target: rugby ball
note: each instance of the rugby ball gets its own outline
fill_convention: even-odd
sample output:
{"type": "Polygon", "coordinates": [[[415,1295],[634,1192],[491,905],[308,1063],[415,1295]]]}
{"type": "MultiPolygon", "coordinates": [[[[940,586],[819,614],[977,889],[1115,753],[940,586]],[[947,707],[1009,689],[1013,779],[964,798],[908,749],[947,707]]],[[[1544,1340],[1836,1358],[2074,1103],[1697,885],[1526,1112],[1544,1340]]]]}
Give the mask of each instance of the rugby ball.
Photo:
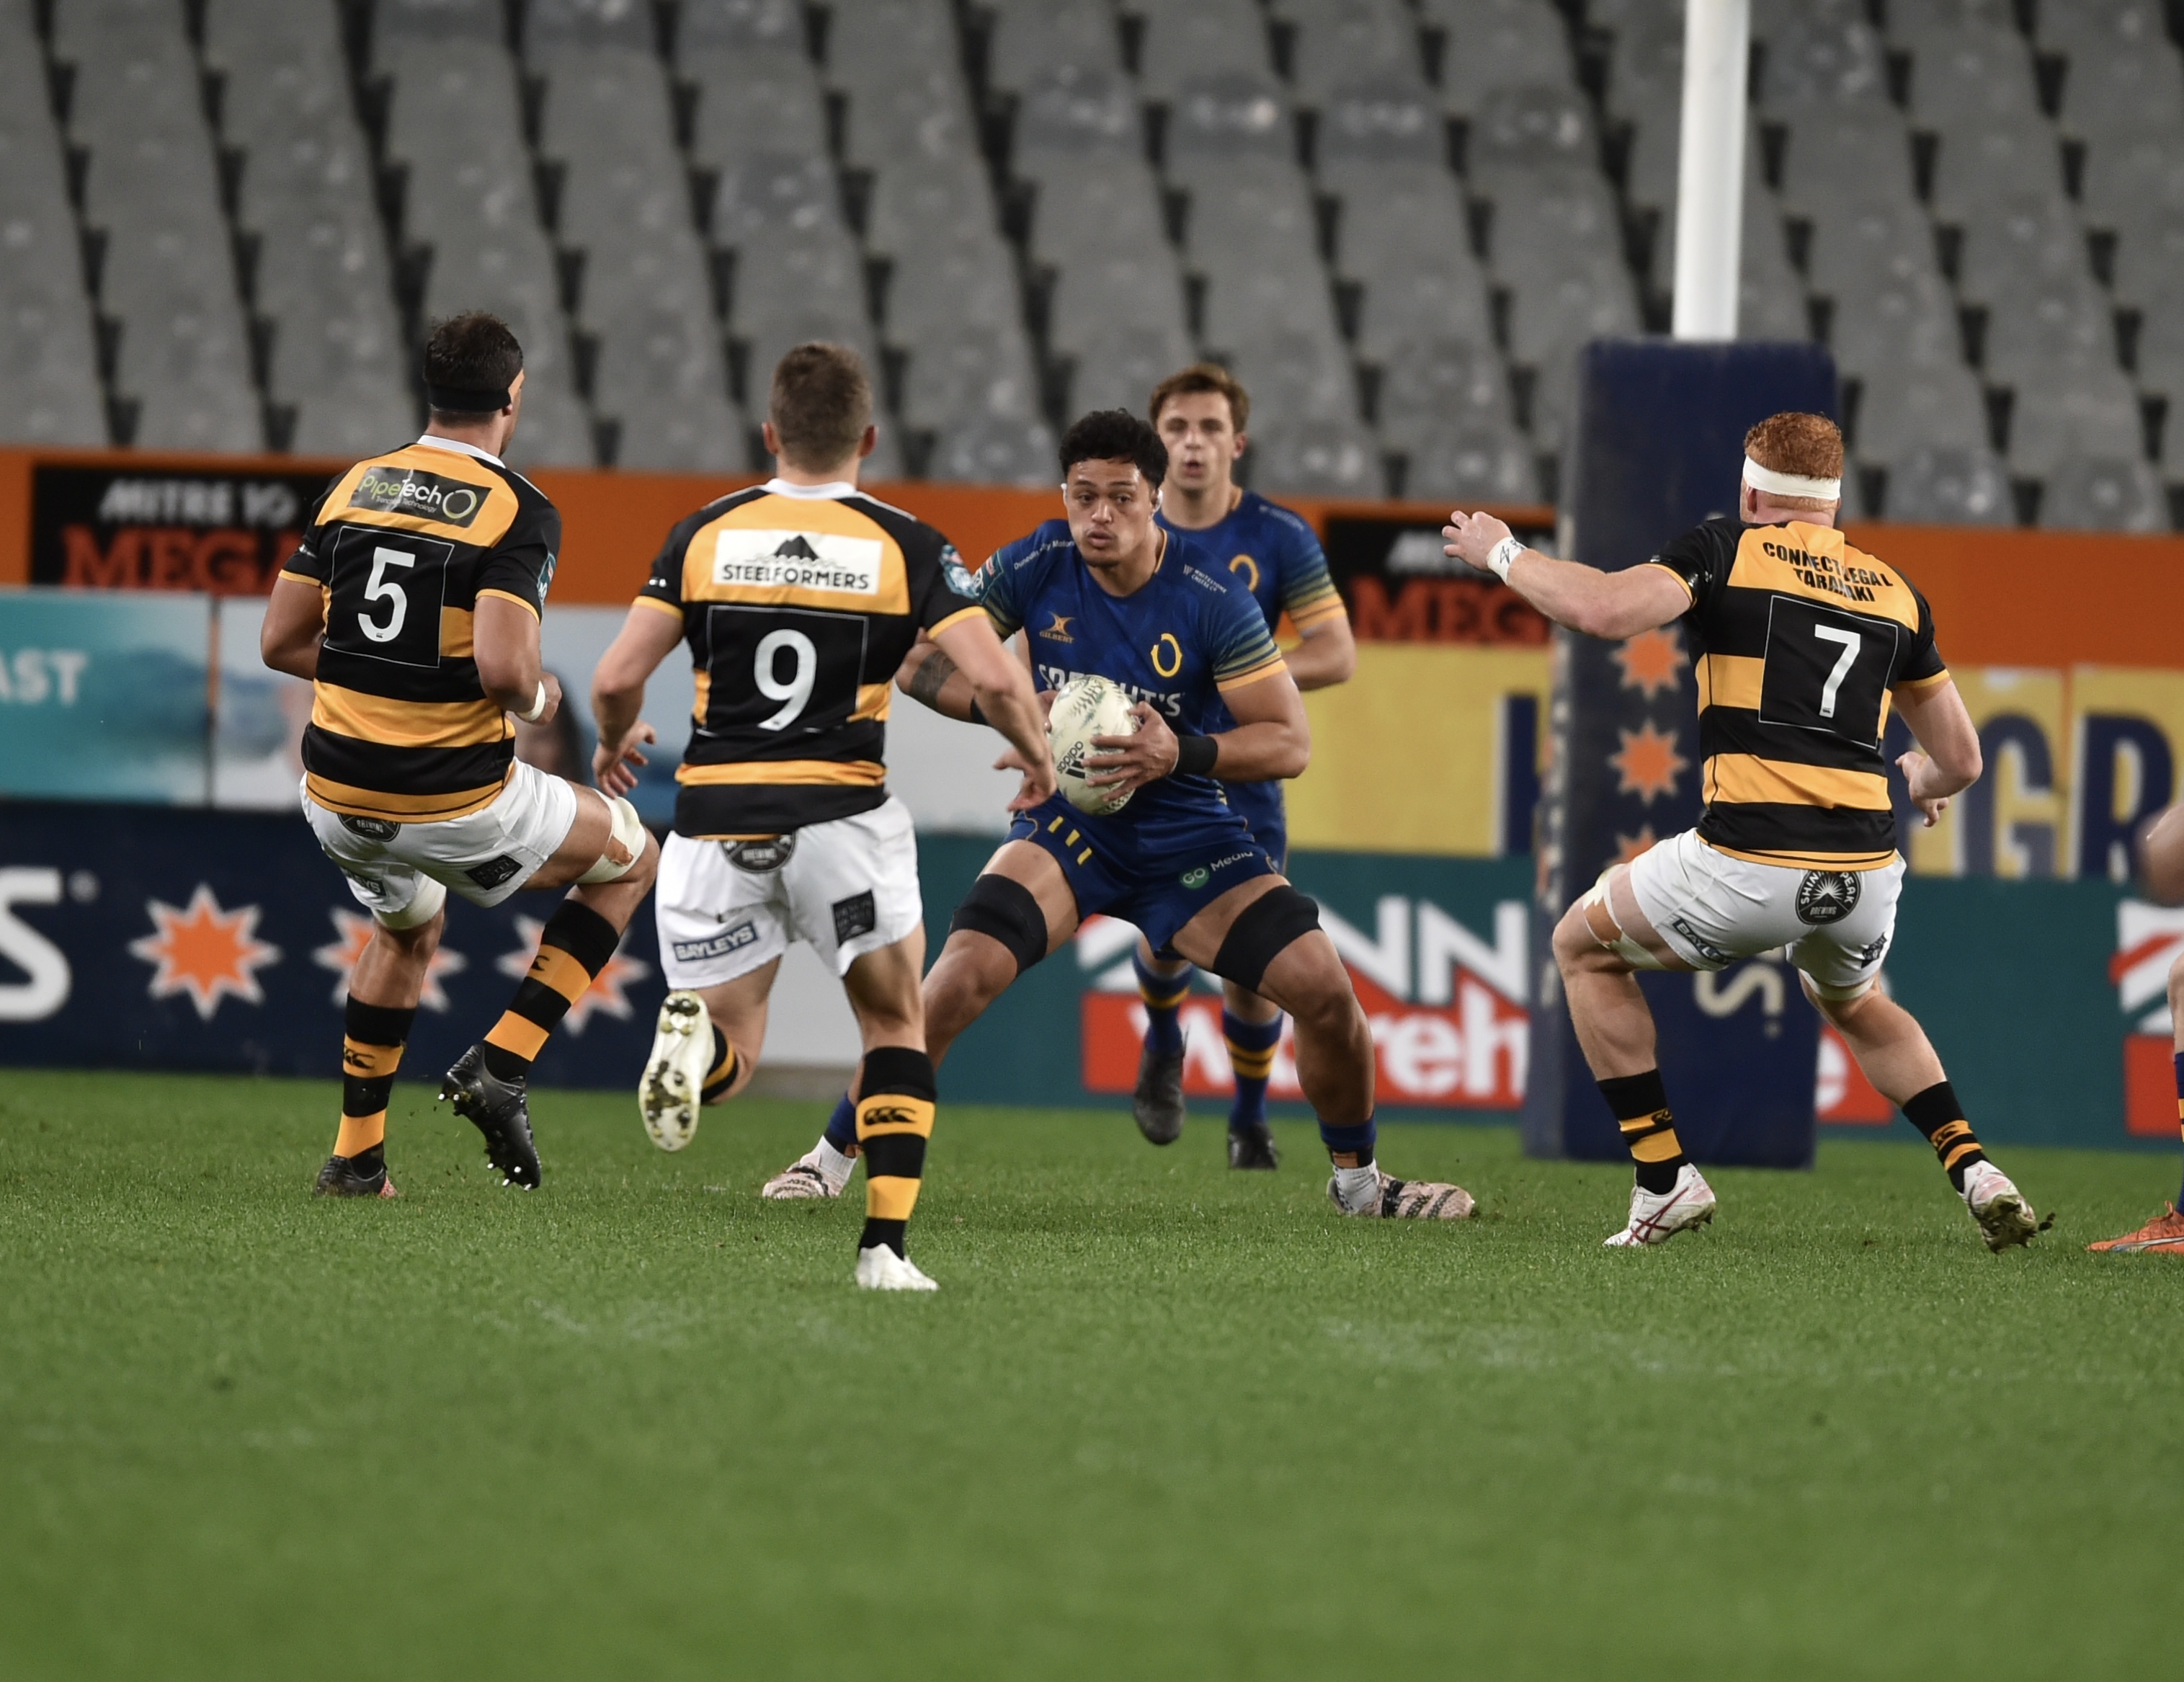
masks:
{"type": "Polygon", "coordinates": [[[1086,761],[1095,751],[1094,738],[1135,734],[1137,726],[1130,699],[1120,688],[1102,677],[1089,676],[1072,679],[1056,693],[1050,712],[1048,732],[1050,752],[1061,792],[1073,807],[1092,815],[1109,815],[1127,805],[1133,790],[1110,785],[1095,786],[1087,782],[1086,761]]]}

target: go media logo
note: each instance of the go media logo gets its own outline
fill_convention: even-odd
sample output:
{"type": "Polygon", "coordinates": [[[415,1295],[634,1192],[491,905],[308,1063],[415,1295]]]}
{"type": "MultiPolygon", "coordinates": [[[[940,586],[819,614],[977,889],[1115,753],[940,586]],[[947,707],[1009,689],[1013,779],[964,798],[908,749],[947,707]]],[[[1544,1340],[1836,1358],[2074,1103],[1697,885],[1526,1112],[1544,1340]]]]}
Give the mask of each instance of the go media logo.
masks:
{"type": "MultiPolygon", "coordinates": [[[[1376,901],[1372,930],[1357,927],[1322,905],[1321,921],[1346,965],[1375,1041],[1379,1095],[1388,1104],[1455,1109],[1513,1111],[1522,1105],[1529,1061],[1527,906],[1519,899],[1496,903],[1490,941],[1429,899],[1384,894],[1376,901]]],[[[1096,916],[1082,926],[1074,942],[1078,966],[1089,977],[1081,1010],[1084,1083],[1095,1093],[1128,1093],[1134,1088],[1145,1017],[1128,956],[1138,934],[1128,924],[1096,916]]],[[[1234,1086],[1217,992],[1192,993],[1183,1005],[1187,1094],[1208,1098],[1226,1094],[1234,1086]]],[[[1290,1025],[1285,1018],[1269,1089],[1276,1100],[1301,1100],[1290,1025]]]]}

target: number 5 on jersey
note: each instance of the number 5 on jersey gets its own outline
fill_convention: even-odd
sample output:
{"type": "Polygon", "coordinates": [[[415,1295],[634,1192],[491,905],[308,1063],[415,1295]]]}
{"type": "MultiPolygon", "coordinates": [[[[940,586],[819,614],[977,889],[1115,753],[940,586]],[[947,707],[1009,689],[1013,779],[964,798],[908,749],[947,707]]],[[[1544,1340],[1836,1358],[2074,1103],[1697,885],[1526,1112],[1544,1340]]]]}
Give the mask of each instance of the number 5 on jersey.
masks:
{"type": "Polygon", "coordinates": [[[454,545],[403,532],[353,526],[341,530],[332,553],[329,576],[331,597],[325,645],[336,652],[427,668],[440,665],[442,618],[447,572],[454,545]]]}
{"type": "Polygon", "coordinates": [[[812,610],[715,604],[706,609],[706,689],[700,732],[715,738],[751,732],[759,741],[841,725],[855,716],[864,674],[866,624],[864,615],[812,610]]]}

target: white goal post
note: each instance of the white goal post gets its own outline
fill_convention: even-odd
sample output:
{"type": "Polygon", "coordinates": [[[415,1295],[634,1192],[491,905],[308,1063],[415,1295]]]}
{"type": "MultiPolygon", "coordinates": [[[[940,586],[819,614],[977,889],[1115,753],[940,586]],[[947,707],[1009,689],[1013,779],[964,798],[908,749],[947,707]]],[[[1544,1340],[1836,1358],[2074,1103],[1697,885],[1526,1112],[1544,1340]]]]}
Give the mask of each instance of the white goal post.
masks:
{"type": "Polygon", "coordinates": [[[1672,333],[1677,340],[1730,340],[1736,336],[1747,114],[1750,0],[1686,0],[1672,333]]]}

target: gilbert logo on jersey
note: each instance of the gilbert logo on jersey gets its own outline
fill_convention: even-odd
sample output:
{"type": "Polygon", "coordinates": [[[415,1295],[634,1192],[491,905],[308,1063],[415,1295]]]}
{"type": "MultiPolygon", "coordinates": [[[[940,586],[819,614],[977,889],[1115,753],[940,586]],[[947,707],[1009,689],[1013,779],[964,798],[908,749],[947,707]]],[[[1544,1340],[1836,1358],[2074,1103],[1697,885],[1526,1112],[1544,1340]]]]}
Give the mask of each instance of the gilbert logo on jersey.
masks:
{"type": "Polygon", "coordinates": [[[881,588],[883,546],[879,539],[844,534],[729,526],[720,529],[716,541],[711,577],[715,584],[759,588],[794,588],[850,595],[875,595],[881,588]]]}

